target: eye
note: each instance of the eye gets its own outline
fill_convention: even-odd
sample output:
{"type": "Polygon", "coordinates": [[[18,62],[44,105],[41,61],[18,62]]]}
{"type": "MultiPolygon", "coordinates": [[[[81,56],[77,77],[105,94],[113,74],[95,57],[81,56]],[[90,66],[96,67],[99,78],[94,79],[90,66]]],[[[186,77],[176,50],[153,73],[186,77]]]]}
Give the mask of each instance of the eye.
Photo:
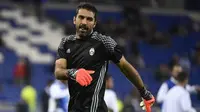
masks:
{"type": "Polygon", "coordinates": [[[93,21],[93,18],[92,17],[88,17],[87,20],[89,21],[93,21]]]}
{"type": "Polygon", "coordinates": [[[84,16],[79,15],[78,18],[80,19],[84,19],[84,16]]]}

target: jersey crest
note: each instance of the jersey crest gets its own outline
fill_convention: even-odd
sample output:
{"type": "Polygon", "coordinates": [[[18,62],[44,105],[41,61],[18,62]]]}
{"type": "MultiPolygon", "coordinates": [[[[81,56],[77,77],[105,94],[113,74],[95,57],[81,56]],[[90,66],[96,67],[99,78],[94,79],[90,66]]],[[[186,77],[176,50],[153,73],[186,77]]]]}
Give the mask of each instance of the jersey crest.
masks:
{"type": "Polygon", "coordinates": [[[89,53],[92,57],[94,55],[95,51],[94,47],[93,49],[92,47],[89,51],[89,53]]]}

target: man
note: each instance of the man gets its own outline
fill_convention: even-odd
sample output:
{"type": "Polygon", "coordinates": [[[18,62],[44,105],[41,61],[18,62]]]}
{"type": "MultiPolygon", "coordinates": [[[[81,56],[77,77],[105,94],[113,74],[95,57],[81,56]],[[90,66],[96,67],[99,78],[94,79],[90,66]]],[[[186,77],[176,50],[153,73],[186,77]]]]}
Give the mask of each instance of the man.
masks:
{"type": "MultiPolygon", "coordinates": [[[[163,83],[160,88],[157,95],[157,101],[162,107],[163,100],[164,100],[167,93],[167,92],[177,84],[177,80],[176,78],[179,73],[182,72],[182,67],[179,65],[176,65],[172,66],[171,74],[171,78],[163,83]]],[[[197,86],[191,86],[187,84],[186,86],[186,90],[187,90],[191,93],[195,93],[196,91],[196,89],[197,91],[199,87],[197,86]]]]}
{"type": "Polygon", "coordinates": [[[171,89],[170,89],[165,98],[163,104],[162,112],[195,112],[197,111],[193,108],[192,107],[191,100],[189,92],[185,89],[185,87],[188,82],[188,73],[184,72],[180,72],[177,77],[176,80],[177,80],[177,84],[171,89]]]}
{"type": "Polygon", "coordinates": [[[118,106],[117,103],[118,99],[117,101],[117,96],[115,92],[115,91],[112,90],[112,89],[114,85],[113,81],[112,76],[108,75],[106,77],[106,88],[105,92],[104,99],[108,108],[109,112],[119,112],[118,106]]]}
{"type": "Polygon", "coordinates": [[[22,88],[21,92],[21,96],[20,94],[22,100],[26,102],[25,103],[29,106],[28,107],[29,112],[36,112],[37,108],[37,92],[35,88],[29,83],[28,83],[22,88]]]}
{"type": "Polygon", "coordinates": [[[50,96],[49,101],[49,105],[48,112],[68,112],[68,108],[69,98],[70,97],[69,94],[69,90],[67,86],[67,80],[55,80],[53,84],[50,86],[49,91],[50,96]]]}
{"type": "Polygon", "coordinates": [[[69,112],[107,112],[108,110],[104,100],[105,84],[105,75],[107,71],[108,65],[108,61],[111,60],[118,65],[118,66],[127,78],[136,86],[139,91],[141,96],[146,103],[147,110],[150,110],[150,105],[154,103],[154,98],[152,94],[146,89],[137,71],[127,62],[117,44],[111,37],[103,35],[93,30],[97,22],[97,9],[92,5],[88,3],[82,3],[77,8],[75,17],[73,18],[73,22],[76,27],[76,34],[68,36],[63,38],[58,48],[58,55],[57,59],[55,63],[55,76],[57,79],[68,80],[69,89],[70,95],[70,100],[68,108],[69,112]]]}
{"type": "Polygon", "coordinates": [[[50,96],[49,91],[49,87],[50,89],[51,85],[54,81],[50,79],[49,81],[48,79],[46,86],[43,91],[41,95],[41,102],[42,108],[42,112],[48,112],[49,100],[50,96]]]}

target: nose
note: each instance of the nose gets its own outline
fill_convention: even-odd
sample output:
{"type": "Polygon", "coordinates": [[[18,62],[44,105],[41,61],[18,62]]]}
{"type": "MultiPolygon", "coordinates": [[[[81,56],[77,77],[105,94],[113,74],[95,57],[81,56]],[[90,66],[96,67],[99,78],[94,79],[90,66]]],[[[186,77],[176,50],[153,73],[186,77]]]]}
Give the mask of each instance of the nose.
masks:
{"type": "Polygon", "coordinates": [[[83,24],[87,24],[87,21],[85,17],[81,22],[83,24]]]}

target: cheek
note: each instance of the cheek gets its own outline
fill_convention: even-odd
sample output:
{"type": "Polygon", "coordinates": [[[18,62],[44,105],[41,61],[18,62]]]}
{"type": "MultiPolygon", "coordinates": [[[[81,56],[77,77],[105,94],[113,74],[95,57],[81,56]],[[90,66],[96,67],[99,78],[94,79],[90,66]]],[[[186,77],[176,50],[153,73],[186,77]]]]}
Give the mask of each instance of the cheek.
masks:
{"type": "Polygon", "coordinates": [[[94,28],[94,23],[91,23],[88,25],[90,29],[94,28]]]}

